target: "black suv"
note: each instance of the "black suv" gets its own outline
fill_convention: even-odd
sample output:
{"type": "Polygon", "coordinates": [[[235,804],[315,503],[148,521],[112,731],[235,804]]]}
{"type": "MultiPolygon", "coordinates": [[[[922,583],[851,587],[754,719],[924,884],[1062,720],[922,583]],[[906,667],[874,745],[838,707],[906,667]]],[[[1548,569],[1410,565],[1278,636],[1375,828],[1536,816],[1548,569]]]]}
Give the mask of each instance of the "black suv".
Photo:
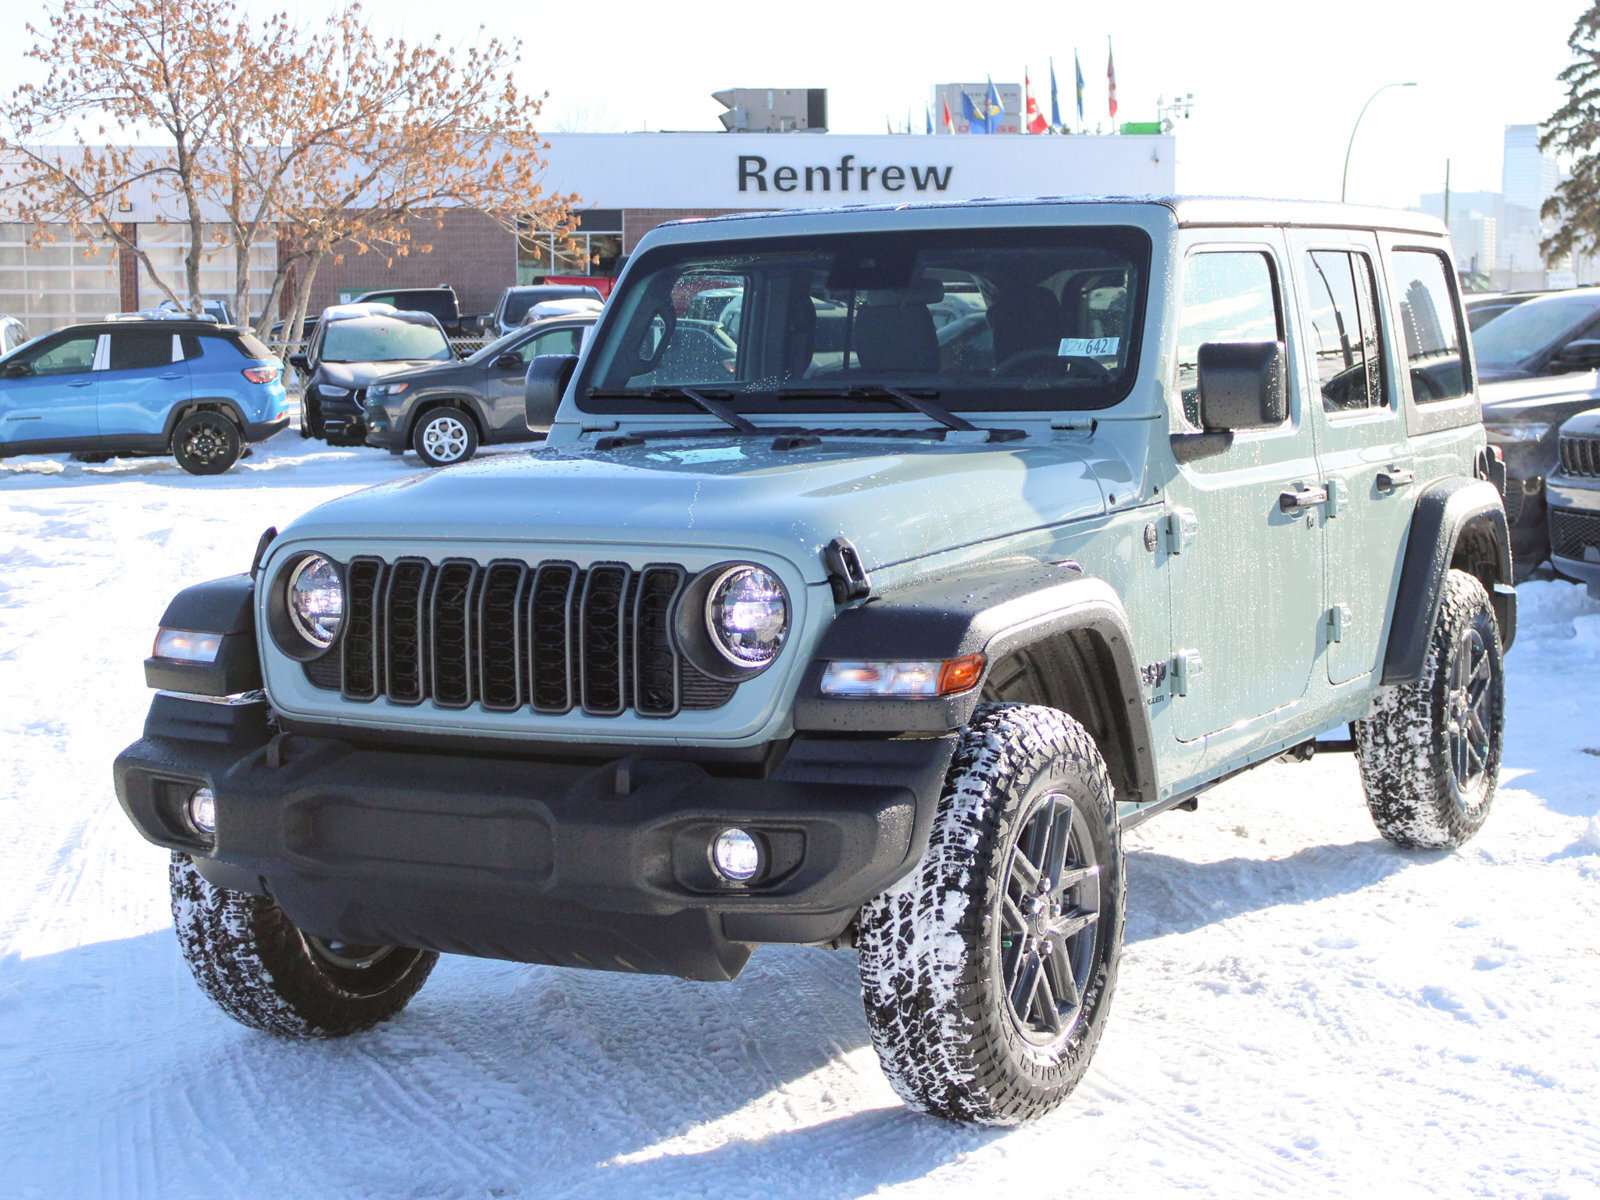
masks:
{"type": "Polygon", "coordinates": [[[373,290],[358,297],[351,303],[386,303],[400,310],[427,313],[435,317],[449,336],[471,336],[473,332],[463,325],[458,298],[454,288],[448,284],[429,287],[373,290]]]}
{"type": "Polygon", "coordinates": [[[305,380],[302,401],[301,437],[316,437],[337,445],[361,445],[365,437],[364,406],[367,388],[379,379],[430,365],[454,361],[455,355],[438,320],[424,312],[375,312],[353,305],[328,308],[318,320],[305,353],[291,356],[290,362],[305,380]]]}

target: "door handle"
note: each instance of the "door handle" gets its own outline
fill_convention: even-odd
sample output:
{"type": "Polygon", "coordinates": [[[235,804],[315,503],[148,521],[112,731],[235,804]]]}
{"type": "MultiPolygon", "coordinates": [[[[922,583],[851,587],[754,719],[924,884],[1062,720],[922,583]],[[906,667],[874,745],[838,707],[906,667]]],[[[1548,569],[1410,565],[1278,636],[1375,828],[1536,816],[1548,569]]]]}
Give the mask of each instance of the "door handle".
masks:
{"type": "Polygon", "coordinates": [[[89,380],[79,381],[69,382],[68,386],[78,388],[90,386],[95,381],[89,380]]]}
{"type": "Polygon", "coordinates": [[[1415,482],[1415,473],[1409,470],[1392,469],[1378,473],[1375,480],[1376,489],[1381,493],[1387,493],[1415,482]]]}
{"type": "Polygon", "coordinates": [[[1279,502],[1280,512],[1297,512],[1304,509],[1326,504],[1328,497],[1328,491],[1325,486],[1280,492],[1279,502]]]}
{"type": "Polygon", "coordinates": [[[175,380],[181,378],[181,375],[176,373],[162,374],[159,378],[166,380],[175,380]]]}

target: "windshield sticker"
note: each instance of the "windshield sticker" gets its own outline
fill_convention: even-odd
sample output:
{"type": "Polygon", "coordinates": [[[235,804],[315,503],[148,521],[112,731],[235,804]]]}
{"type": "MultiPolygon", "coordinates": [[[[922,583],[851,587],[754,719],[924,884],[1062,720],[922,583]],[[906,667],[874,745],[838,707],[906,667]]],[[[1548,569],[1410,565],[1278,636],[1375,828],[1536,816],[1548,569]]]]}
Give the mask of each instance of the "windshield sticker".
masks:
{"type": "Polygon", "coordinates": [[[1113,356],[1117,354],[1120,341],[1118,337],[1088,339],[1078,338],[1061,338],[1057,356],[1064,357],[1090,357],[1113,356]]]}

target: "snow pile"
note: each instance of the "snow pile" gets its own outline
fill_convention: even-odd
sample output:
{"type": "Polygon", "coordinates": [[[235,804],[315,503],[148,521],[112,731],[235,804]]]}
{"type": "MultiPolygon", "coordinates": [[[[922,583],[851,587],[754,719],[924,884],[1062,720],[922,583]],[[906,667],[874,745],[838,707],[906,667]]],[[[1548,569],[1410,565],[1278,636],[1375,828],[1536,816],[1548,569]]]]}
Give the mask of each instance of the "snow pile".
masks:
{"type": "Polygon", "coordinates": [[[1042,1195],[1373,1196],[1600,1198],[1600,736],[1595,645],[1600,607],[1564,582],[1524,585],[1520,639],[1508,655],[1508,737],[1501,791],[1483,832],[1460,853],[1402,853],[1375,834],[1348,755],[1252,771],[1128,835],[1128,939],[1104,1040],[1081,1088],[1045,1122],[1005,1132],[952,1128],[905,1109],[880,1073],[866,1033],[854,955],[803,948],[761,950],[737,983],[717,985],[446,958],[405,1014],[374,1031],[333,1043],[286,1043],[233,1024],[202,996],[176,951],[162,852],[137,838],[111,794],[110,760],[139,734],[148,699],[140,668],[161,610],[178,586],[245,569],[261,530],[351,488],[411,474],[416,460],[304,443],[288,434],[216,479],[186,477],[167,459],[85,466],[57,458],[0,462],[0,790],[9,817],[0,868],[0,1198],[453,1197],[944,1197],[1025,1189],[1042,1195]]]}

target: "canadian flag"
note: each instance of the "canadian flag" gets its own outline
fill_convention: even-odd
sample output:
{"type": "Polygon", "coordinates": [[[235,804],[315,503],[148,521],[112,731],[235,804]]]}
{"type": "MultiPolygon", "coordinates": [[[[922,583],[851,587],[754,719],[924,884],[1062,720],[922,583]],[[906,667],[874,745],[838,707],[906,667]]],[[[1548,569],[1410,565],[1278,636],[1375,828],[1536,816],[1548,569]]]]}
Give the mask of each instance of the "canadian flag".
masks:
{"type": "Polygon", "coordinates": [[[1031,81],[1025,69],[1025,92],[1026,114],[1025,128],[1027,132],[1035,134],[1044,133],[1048,128],[1048,123],[1040,111],[1031,87],[1031,81]]]}
{"type": "Polygon", "coordinates": [[[1110,117],[1114,120],[1117,114],[1118,106],[1116,91],[1116,79],[1110,38],[1108,36],[1108,66],[1107,70],[1108,86],[1108,104],[1110,117]]]}
{"type": "Polygon", "coordinates": [[[942,121],[944,129],[948,133],[954,133],[951,113],[947,97],[942,103],[943,111],[942,121]]]}

